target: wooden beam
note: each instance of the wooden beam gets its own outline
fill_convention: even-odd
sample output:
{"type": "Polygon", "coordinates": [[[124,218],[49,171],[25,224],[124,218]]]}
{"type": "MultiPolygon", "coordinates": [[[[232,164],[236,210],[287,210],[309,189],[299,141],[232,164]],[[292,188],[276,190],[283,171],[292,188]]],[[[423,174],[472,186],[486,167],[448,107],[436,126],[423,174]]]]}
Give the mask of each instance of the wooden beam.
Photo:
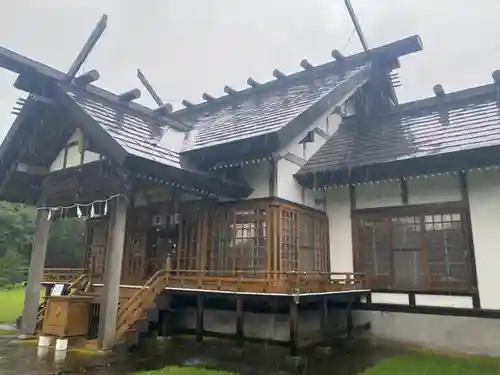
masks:
{"type": "Polygon", "coordinates": [[[98,41],[106,28],[107,24],[107,16],[108,15],[104,14],[99,21],[91,34],[81,50],[75,60],[72,64],[67,72],[68,79],[66,80],[71,81],[77,73],[98,41]]]}
{"type": "Polygon", "coordinates": [[[284,159],[297,165],[301,167],[305,165],[307,161],[304,159],[290,152],[289,152],[283,156],[284,159]]]}
{"type": "Polygon", "coordinates": [[[255,88],[261,85],[259,84],[261,83],[259,83],[252,78],[250,76],[247,80],[247,84],[252,87],[255,88]]]}
{"type": "Polygon", "coordinates": [[[183,106],[188,107],[194,107],[195,105],[195,104],[187,100],[182,100],[182,102],[181,102],[183,106]]]}
{"type": "Polygon", "coordinates": [[[153,99],[158,106],[158,108],[162,108],[164,107],[164,103],[145,76],[140,69],[137,69],[137,76],[146,89],[153,99]]]}
{"type": "Polygon", "coordinates": [[[401,196],[403,205],[407,205],[408,203],[409,198],[408,193],[408,186],[407,182],[405,178],[400,178],[401,196]]]}
{"type": "Polygon", "coordinates": [[[139,89],[135,88],[136,89],[133,89],[118,95],[118,97],[119,101],[124,102],[130,102],[137,99],[141,97],[141,93],[139,89]]]}
{"type": "Polygon", "coordinates": [[[313,68],[313,65],[310,63],[309,63],[307,59],[303,59],[300,64],[300,65],[303,69],[308,70],[313,68]]]}
{"type": "Polygon", "coordinates": [[[85,86],[98,80],[99,80],[100,76],[99,72],[96,70],[91,70],[75,78],[73,82],[76,84],[81,86],[85,86]]]}
{"type": "Polygon", "coordinates": [[[317,126],[313,129],[314,133],[318,134],[318,135],[326,140],[328,140],[330,139],[330,135],[322,129],[319,127],[317,126]]]}
{"type": "Polygon", "coordinates": [[[215,97],[207,93],[203,93],[202,96],[202,98],[206,101],[212,101],[216,99],[215,97]]]}
{"type": "Polygon", "coordinates": [[[365,38],[365,37],[353,8],[350,0],[345,0],[345,4],[348,10],[350,16],[363,48],[366,53],[369,49],[368,45],[365,38]]]}
{"type": "Polygon", "coordinates": [[[286,74],[285,74],[279,70],[278,69],[274,69],[273,72],[273,76],[277,79],[281,79],[286,78],[286,74]]]}
{"type": "Polygon", "coordinates": [[[332,59],[333,58],[338,61],[342,61],[346,58],[345,57],[339,50],[335,49],[331,52],[332,59]]]}
{"type": "Polygon", "coordinates": [[[229,86],[227,84],[224,88],[224,92],[228,94],[228,95],[232,95],[233,96],[237,94],[237,91],[229,86]]]}

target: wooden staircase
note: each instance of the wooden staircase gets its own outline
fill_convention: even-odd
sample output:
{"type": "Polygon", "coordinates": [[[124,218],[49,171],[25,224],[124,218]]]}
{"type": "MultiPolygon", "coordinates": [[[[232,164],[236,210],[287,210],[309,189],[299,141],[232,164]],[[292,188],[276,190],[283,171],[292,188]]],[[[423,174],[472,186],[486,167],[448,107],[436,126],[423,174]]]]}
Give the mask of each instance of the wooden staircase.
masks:
{"type": "Polygon", "coordinates": [[[168,284],[169,274],[169,266],[168,268],[159,270],[147,281],[145,285],[126,302],[123,307],[120,307],[118,312],[116,334],[116,342],[123,342],[127,334],[146,330],[143,326],[153,320],[157,320],[156,298],[165,288],[168,284]]]}

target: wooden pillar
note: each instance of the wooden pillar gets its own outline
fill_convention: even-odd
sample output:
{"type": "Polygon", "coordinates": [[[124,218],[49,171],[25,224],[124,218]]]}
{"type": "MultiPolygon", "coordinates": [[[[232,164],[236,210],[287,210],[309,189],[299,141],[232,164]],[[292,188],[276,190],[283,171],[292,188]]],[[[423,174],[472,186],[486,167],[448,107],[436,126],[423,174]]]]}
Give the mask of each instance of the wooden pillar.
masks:
{"type": "Polygon", "coordinates": [[[120,195],[113,204],[108,232],[108,240],[106,252],[103,293],[101,303],[99,323],[99,345],[102,350],[111,350],[115,345],[117,318],[123,255],[125,239],[128,199],[120,195]]]}
{"type": "Polygon", "coordinates": [[[243,302],[243,298],[242,296],[238,296],[236,300],[236,311],[237,315],[236,320],[236,338],[237,344],[238,346],[242,347],[244,343],[244,315],[243,302]]]}
{"type": "Polygon", "coordinates": [[[27,285],[25,296],[23,313],[21,323],[21,338],[34,335],[36,330],[36,318],[40,301],[41,284],[43,280],[44,268],[46,258],[47,246],[49,236],[51,220],[48,219],[48,210],[39,210],[37,214],[36,223],[36,228],[34,236],[30,261],[27,285]]]}
{"type": "Polygon", "coordinates": [[[198,342],[202,342],[203,340],[204,329],[203,325],[204,311],[204,296],[200,293],[197,297],[197,304],[196,325],[196,341],[198,342]]]}
{"type": "Polygon", "coordinates": [[[298,304],[295,298],[291,298],[289,304],[289,317],[290,339],[289,343],[290,349],[290,357],[299,357],[299,319],[298,304]]]}

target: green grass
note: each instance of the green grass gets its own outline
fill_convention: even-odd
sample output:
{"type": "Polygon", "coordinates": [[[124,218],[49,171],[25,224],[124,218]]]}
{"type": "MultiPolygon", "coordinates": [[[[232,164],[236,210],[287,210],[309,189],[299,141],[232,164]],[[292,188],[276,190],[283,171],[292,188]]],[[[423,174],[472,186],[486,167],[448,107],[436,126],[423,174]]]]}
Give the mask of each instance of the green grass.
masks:
{"type": "Polygon", "coordinates": [[[396,357],[381,361],[380,363],[359,375],[397,375],[401,374],[408,375],[500,375],[500,360],[491,358],[469,357],[446,356],[427,353],[417,353],[404,356],[396,357]]]}
{"type": "Polygon", "coordinates": [[[163,369],[157,370],[147,371],[135,373],[132,375],[232,375],[231,373],[219,371],[203,369],[190,367],[168,367],[163,369]]]}
{"type": "Polygon", "coordinates": [[[10,289],[0,289],[0,301],[1,305],[0,312],[0,323],[14,323],[19,315],[21,315],[23,307],[24,302],[25,288],[21,287],[17,287],[10,289]]]}

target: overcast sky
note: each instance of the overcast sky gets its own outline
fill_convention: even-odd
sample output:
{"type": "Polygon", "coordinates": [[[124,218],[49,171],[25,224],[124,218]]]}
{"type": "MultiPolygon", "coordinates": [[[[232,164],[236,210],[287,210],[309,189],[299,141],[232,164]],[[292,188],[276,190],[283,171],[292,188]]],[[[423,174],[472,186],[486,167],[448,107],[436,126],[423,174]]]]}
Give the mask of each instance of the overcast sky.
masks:
{"type": "MultiPolygon", "coordinates": [[[[299,70],[299,62],[305,57],[314,65],[330,60],[330,51],[336,48],[347,54],[361,51],[361,47],[356,35],[351,38],[353,27],[342,0],[18,0],[2,2],[0,6],[0,45],[62,70],[68,68],[102,14],[108,14],[108,28],[84,66],[84,70],[97,69],[102,74],[98,85],[118,92],[141,86],[134,73],[139,66],[165,101],[171,100],[175,107],[181,99],[199,102],[203,91],[218,96],[226,83],[235,88],[243,88],[249,75],[261,82],[272,79],[271,70],[278,68],[287,73],[299,70]]],[[[400,74],[403,87],[397,90],[402,102],[431,95],[433,84],[440,83],[449,91],[491,82],[491,71],[500,68],[500,35],[498,24],[500,17],[499,0],[352,0],[370,48],[418,33],[423,40],[424,51],[402,58],[400,74]]],[[[12,87],[16,75],[0,70],[0,140],[4,137],[14,118],[9,114],[17,98],[25,94],[12,87]]],[[[143,92],[142,103],[153,106],[152,100],[143,92]]]]}

